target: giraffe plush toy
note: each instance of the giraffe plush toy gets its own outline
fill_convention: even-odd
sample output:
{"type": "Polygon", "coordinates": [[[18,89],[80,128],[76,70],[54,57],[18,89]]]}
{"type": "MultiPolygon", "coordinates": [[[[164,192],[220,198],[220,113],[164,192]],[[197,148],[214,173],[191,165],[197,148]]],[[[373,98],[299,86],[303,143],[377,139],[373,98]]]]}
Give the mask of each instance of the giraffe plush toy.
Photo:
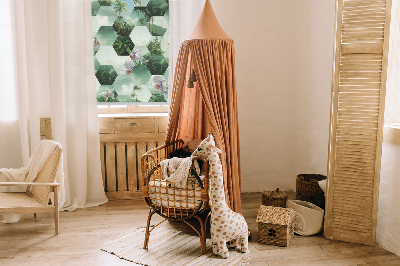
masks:
{"type": "Polygon", "coordinates": [[[204,158],[208,158],[210,167],[210,191],[211,213],[211,235],[213,254],[221,256],[226,259],[229,255],[227,243],[231,241],[237,244],[242,252],[247,252],[248,248],[248,226],[243,216],[242,215],[231,210],[226,203],[225,198],[223,179],[222,165],[218,155],[222,151],[215,146],[215,142],[210,132],[208,137],[202,141],[198,148],[194,151],[193,156],[203,156],[204,158]]]}

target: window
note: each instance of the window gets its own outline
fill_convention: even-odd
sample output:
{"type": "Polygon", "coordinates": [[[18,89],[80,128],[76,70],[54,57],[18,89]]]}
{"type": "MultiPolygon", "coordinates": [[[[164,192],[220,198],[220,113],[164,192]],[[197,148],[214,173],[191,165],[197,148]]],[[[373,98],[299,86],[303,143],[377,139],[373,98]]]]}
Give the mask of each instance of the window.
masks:
{"type": "Polygon", "coordinates": [[[165,0],[92,0],[93,43],[95,58],[95,69],[97,96],[98,103],[121,102],[125,104],[130,103],[166,103],[168,99],[169,57],[169,35],[168,31],[169,15],[169,3],[165,0]]]}

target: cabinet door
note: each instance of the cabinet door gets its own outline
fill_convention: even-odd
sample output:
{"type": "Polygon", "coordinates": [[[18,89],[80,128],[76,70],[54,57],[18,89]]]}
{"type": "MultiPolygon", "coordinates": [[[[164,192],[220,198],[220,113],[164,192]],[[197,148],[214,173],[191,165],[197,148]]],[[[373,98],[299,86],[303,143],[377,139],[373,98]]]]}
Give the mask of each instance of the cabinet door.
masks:
{"type": "Polygon", "coordinates": [[[391,6],[391,0],[338,0],[336,12],[336,37],[334,71],[332,94],[330,135],[328,171],[328,184],[325,227],[325,237],[332,239],[370,245],[374,245],[376,232],[377,213],[382,135],[385,94],[387,70],[387,60],[389,29],[391,6]]]}

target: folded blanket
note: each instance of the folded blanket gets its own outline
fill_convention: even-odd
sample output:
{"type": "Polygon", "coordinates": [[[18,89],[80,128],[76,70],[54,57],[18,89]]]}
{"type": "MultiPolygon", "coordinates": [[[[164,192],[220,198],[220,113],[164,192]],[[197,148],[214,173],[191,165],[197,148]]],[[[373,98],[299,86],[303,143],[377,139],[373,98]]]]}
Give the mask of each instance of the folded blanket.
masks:
{"type": "MultiPolygon", "coordinates": [[[[166,159],[160,162],[161,169],[164,176],[164,179],[170,182],[175,184],[175,187],[186,187],[187,177],[188,179],[190,169],[192,164],[192,157],[183,158],[179,158],[175,157],[170,159],[166,159]]],[[[197,173],[200,174],[200,170],[196,159],[194,162],[194,167],[197,173]]]]}

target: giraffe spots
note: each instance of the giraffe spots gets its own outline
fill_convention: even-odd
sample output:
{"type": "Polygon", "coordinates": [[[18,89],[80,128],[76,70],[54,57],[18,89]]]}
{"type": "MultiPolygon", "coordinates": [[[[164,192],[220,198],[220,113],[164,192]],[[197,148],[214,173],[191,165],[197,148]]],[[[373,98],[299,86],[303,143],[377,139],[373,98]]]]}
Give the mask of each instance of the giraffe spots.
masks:
{"type": "Polygon", "coordinates": [[[211,237],[213,245],[212,249],[214,254],[218,254],[224,258],[227,258],[229,254],[226,244],[227,240],[237,243],[240,241],[241,251],[247,250],[248,246],[247,242],[243,243],[242,239],[247,239],[248,233],[247,224],[241,215],[234,212],[226,205],[223,178],[222,166],[215,146],[215,142],[211,134],[200,144],[203,156],[207,156],[209,160],[210,186],[211,194],[210,194],[212,210],[211,229],[211,237]]]}

